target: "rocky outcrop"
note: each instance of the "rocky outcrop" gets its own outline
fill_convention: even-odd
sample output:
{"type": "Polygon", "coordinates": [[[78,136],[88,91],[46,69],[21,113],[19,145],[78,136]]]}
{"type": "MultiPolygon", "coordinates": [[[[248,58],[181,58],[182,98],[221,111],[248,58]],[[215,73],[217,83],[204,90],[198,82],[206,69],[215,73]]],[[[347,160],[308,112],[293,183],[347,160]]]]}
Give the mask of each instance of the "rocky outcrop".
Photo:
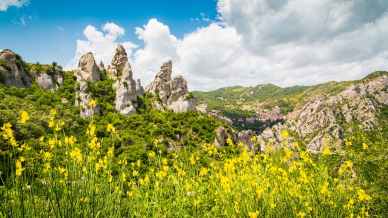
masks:
{"type": "Polygon", "coordinates": [[[164,64],[163,64],[160,71],[156,76],[154,80],[146,89],[146,93],[151,93],[158,96],[160,102],[156,103],[156,107],[160,109],[168,109],[178,113],[182,112],[186,112],[195,110],[195,100],[189,93],[186,80],[183,77],[179,76],[173,79],[171,78],[172,72],[172,62],[170,61],[164,64]]]}
{"type": "Polygon", "coordinates": [[[100,73],[99,68],[96,64],[93,53],[90,52],[85,54],[79,60],[78,68],[76,76],[78,81],[96,81],[100,80],[100,73]]]}
{"type": "Polygon", "coordinates": [[[118,46],[116,49],[115,54],[113,58],[110,66],[108,66],[107,73],[108,77],[112,79],[116,80],[120,78],[124,72],[122,71],[127,63],[128,63],[128,57],[125,49],[122,45],[118,45],[118,46]]]}
{"type": "Polygon", "coordinates": [[[29,64],[29,71],[32,76],[33,74],[33,78],[37,85],[44,89],[49,90],[53,90],[59,88],[62,84],[63,86],[64,78],[64,73],[61,67],[55,64],[49,65],[33,64],[29,64]]]}
{"type": "Polygon", "coordinates": [[[88,82],[91,82],[100,80],[100,74],[98,66],[96,64],[93,54],[89,52],[81,57],[79,61],[78,68],[76,71],[76,76],[79,87],[76,94],[76,105],[80,107],[80,113],[81,117],[88,117],[92,116],[97,113],[99,113],[99,106],[95,104],[95,102],[92,98],[90,93],[88,91],[88,82]]]}
{"type": "Polygon", "coordinates": [[[0,82],[10,86],[23,87],[30,87],[32,82],[32,78],[30,76],[26,71],[24,65],[24,63],[20,56],[8,49],[6,49],[0,52],[0,82]]]}
{"type": "Polygon", "coordinates": [[[271,128],[267,129],[262,133],[260,138],[263,139],[263,146],[269,140],[273,140],[279,143],[285,140],[281,138],[280,130],[287,129],[295,133],[307,142],[307,148],[313,152],[320,152],[325,144],[333,147],[338,148],[343,144],[344,132],[351,130],[351,124],[356,123],[363,129],[368,130],[374,128],[378,123],[377,115],[380,107],[388,105],[388,76],[383,75],[376,78],[361,81],[347,88],[336,95],[332,96],[322,95],[314,98],[288,115],[286,123],[282,125],[277,125],[271,128]]]}
{"type": "Polygon", "coordinates": [[[128,115],[136,113],[137,102],[138,92],[137,86],[142,85],[136,83],[133,78],[133,73],[130,64],[129,65],[127,54],[123,46],[119,45],[116,50],[114,57],[108,71],[108,75],[116,81],[114,87],[116,91],[115,103],[115,107],[118,112],[124,115],[128,115]]]}
{"type": "Polygon", "coordinates": [[[44,89],[51,90],[59,88],[63,83],[64,77],[63,79],[63,75],[60,74],[50,75],[46,73],[39,73],[34,76],[36,82],[40,87],[44,89]]]}

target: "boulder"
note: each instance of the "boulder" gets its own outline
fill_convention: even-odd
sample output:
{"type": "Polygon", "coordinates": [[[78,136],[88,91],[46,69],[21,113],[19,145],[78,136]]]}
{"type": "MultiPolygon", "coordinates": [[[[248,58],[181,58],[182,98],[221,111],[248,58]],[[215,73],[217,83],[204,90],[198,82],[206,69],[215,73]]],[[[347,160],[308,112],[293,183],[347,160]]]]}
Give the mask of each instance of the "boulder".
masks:
{"type": "Polygon", "coordinates": [[[8,49],[6,49],[0,52],[0,82],[10,86],[23,87],[30,87],[32,82],[32,79],[25,69],[23,59],[22,61],[21,57],[12,51],[8,49]]]}

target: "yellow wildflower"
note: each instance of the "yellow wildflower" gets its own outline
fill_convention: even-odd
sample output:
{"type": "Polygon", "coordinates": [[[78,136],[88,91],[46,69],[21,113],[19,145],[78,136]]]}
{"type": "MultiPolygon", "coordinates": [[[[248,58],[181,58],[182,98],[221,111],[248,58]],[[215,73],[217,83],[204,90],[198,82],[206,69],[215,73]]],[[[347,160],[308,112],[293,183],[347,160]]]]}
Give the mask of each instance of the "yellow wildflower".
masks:
{"type": "Polygon", "coordinates": [[[149,153],[147,154],[149,159],[151,160],[155,158],[156,156],[155,152],[153,151],[149,151],[151,152],[147,152],[149,153]]]}
{"type": "Polygon", "coordinates": [[[130,198],[134,195],[132,191],[127,191],[127,196],[130,198]]]}
{"type": "Polygon", "coordinates": [[[110,147],[109,149],[108,147],[107,157],[112,158],[114,155],[114,147],[110,147]]]}
{"type": "Polygon", "coordinates": [[[343,175],[345,172],[353,170],[352,169],[353,165],[352,161],[348,160],[349,161],[345,161],[340,167],[338,171],[339,175],[343,175]]]}
{"type": "Polygon", "coordinates": [[[249,218],[257,218],[259,213],[260,212],[256,211],[254,212],[249,212],[248,214],[249,218]]]}
{"type": "Polygon", "coordinates": [[[49,149],[53,149],[57,143],[57,139],[53,138],[50,138],[48,142],[49,148],[49,149]]]}
{"type": "Polygon", "coordinates": [[[138,176],[139,174],[140,173],[136,170],[133,170],[132,175],[134,177],[138,176]]]}
{"type": "Polygon", "coordinates": [[[112,133],[112,134],[116,133],[116,131],[115,127],[111,124],[107,124],[106,129],[106,130],[108,133],[112,133]]]}
{"type": "Polygon", "coordinates": [[[18,145],[15,138],[14,137],[13,131],[12,128],[12,124],[8,123],[4,123],[1,129],[3,133],[3,138],[8,141],[11,145],[11,146],[15,147],[19,146],[18,145]]]}
{"type": "Polygon", "coordinates": [[[65,140],[65,144],[70,145],[74,145],[76,142],[76,138],[73,136],[67,137],[66,135],[64,142],[65,140]]]}
{"type": "Polygon", "coordinates": [[[362,189],[358,189],[357,192],[358,200],[362,202],[366,201],[370,201],[372,198],[362,189]]]}
{"type": "Polygon", "coordinates": [[[329,184],[326,180],[321,187],[320,193],[325,196],[328,195],[329,191],[328,187],[329,185],[329,184]]]}
{"type": "Polygon", "coordinates": [[[53,154],[49,152],[43,152],[42,155],[43,160],[47,161],[51,161],[53,157],[53,154]]]}
{"type": "Polygon", "coordinates": [[[289,133],[288,130],[284,129],[280,131],[282,132],[280,134],[282,139],[287,139],[289,137],[289,133]]]}
{"type": "Polygon", "coordinates": [[[88,106],[91,108],[95,108],[97,104],[96,100],[92,99],[90,101],[89,99],[88,106]]]}
{"type": "Polygon", "coordinates": [[[331,154],[331,151],[329,146],[325,145],[323,148],[322,153],[324,156],[327,156],[331,154]]]}
{"type": "Polygon", "coordinates": [[[193,153],[190,158],[190,161],[191,165],[195,165],[198,159],[198,157],[196,157],[193,153]]]}
{"type": "Polygon", "coordinates": [[[88,145],[90,149],[94,150],[95,151],[99,149],[100,149],[101,145],[99,141],[98,143],[98,139],[95,137],[93,137],[91,141],[90,141],[88,145]]]}
{"type": "Polygon", "coordinates": [[[24,171],[24,168],[22,166],[22,160],[18,159],[20,160],[16,160],[15,167],[16,165],[16,173],[15,173],[17,177],[21,176],[23,171],[24,171]]]}
{"type": "Polygon", "coordinates": [[[148,176],[147,174],[145,177],[139,180],[140,185],[144,186],[142,185],[148,185],[150,181],[149,177],[148,176]]]}
{"type": "Polygon", "coordinates": [[[28,112],[24,111],[23,110],[20,114],[19,121],[21,124],[25,124],[30,118],[28,112]]]}
{"type": "Polygon", "coordinates": [[[208,168],[204,167],[203,167],[200,169],[199,176],[206,176],[208,173],[208,168]]]}
{"type": "Polygon", "coordinates": [[[65,178],[68,177],[68,172],[66,168],[65,170],[65,168],[60,166],[60,167],[57,168],[58,171],[61,176],[62,174],[65,178]]]}
{"type": "Polygon", "coordinates": [[[55,117],[57,114],[57,110],[54,108],[50,110],[50,115],[51,117],[55,117]]]}
{"type": "Polygon", "coordinates": [[[306,213],[305,213],[301,211],[297,213],[297,217],[302,218],[306,217],[306,213]]]}
{"type": "Polygon", "coordinates": [[[43,171],[44,173],[48,173],[50,171],[51,167],[50,163],[48,162],[46,162],[43,166],[43,171]]]}
{"type": "Polygon", "coordinates": [[[96,130],[96,126],[92,123],[91,122],[88,126],[87,132],[86,132],[89,137],[94,137],[95,135],[96,130]]]}
{"type": "Polygon", "coordinates": [[[79,163],[82,162],[83,159],[81,151],[79,148],[74,148],[70,153],[70,157],[75,161],[79,163]]]}
{"type": "Polygon", "coordinates": [[[49,128],[53,128],[56,124],[54,119],[52,118],[51,117],[48,123],[49,128]]]}
{"type": "Polygon", "coordinates": [[[234,146],[234,144],[233,140],[229,137],[228,137],[226,142],[228,146],[234,146]]]}
{"type": "Polygon", "coordinates": [[[369,146],[367,145],[369,144],[363,143],[362,146],[363,150],[367,150],[369,146]]]}

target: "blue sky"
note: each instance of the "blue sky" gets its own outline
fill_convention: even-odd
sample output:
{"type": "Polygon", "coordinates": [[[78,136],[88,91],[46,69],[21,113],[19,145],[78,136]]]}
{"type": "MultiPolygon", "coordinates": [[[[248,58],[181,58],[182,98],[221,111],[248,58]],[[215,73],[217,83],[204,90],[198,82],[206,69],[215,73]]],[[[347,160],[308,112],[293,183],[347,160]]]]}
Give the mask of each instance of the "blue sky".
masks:
{"type": "Polygon", "coordinates": [[[135,78],[140,78],[145,85],[151,81],[164,61],[173,60],[174,74],[181,74],[186,78],[190,89],[207,90],[236,85],[252,86],[265,83],[271,83],[282,86],[309,85],[326,82],[359,79],[374,71],[388,69],[388,0],[235,0],[106,0],[0,0],[0,48],[10,48],[18,53],[28,61],[44,63],[55,61],[69,69],[74,69],[80,56],[87,52],[93,52],[97,61],[109,65],[117,44],[123,44],[127,51],[135,78]]]}
{"type": "Polygon", "coordinates": [[[216,0],[166,0],[162,1],[156,0],[112,0],[108,1],[88,0],[30,0],[27,4],[22,7],[9,7],[7,11],[0,12],[0,48],[9,48],[19,53],[28,61],[38,61],[42,63],[50,63],[55,60],[64,66],[73,57],[76,49],[76,40],[83,38],[82,31],[88,25],[93,25],[99,27],[107,22],[114,22],[127,30],[126,34],[123,36],[123,40],[130,40],[137,43],[141,43],[137,39],[133,31],[134,28],[145,24],[151,18],[156,18],[160,21],[170,26],[171,32],[180,37],[187,33],[192,31],[206,23],[203,19],[195,19],[203,17],[214,19],[216,18],[216,0]]]}

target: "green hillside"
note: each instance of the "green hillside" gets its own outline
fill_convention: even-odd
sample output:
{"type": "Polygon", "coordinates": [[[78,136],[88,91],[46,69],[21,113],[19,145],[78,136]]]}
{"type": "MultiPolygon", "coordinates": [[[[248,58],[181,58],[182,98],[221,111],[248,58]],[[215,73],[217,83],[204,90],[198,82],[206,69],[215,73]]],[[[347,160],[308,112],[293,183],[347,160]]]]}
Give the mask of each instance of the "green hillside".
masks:
{"type": "Polygon", "coordinates": [[[205,92],[197,91],[193,92],[194,96],[198,98],[198,102],[207,104],[210,110],[214,109],[219,110],[227,114],[232,114],[230,113],[245,115],[254,113],[258,108],[269,109],[275,106],[279,106],[283,114],[286,114],[299,105],[303,105],[307,100],[315,96],[322,95],[335,95],[347,87],[355,83],[375,77],[384,74],[388,74],[388,72],[382,71],[372,73],[363,79],[355,81],[333,82],[329,82],[312,86],[295,86],[283,88],[272,84],[258,85],[254,87],[245,87],[239,86],[222,88],[213,91],[205,92]]]}

